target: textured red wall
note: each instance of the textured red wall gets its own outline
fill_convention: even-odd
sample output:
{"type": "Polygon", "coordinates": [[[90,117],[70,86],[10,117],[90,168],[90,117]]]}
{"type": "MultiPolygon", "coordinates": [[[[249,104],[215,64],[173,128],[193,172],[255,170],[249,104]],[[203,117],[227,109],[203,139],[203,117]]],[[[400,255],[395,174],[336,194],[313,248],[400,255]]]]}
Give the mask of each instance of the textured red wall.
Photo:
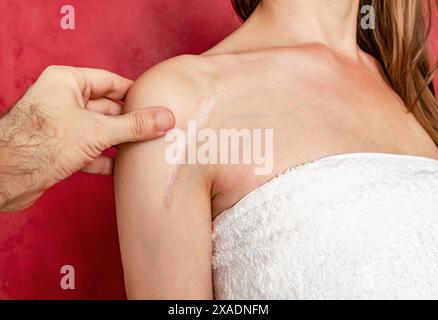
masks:
{"type": "MultiPolygon", "coordinates": [[[[2,80],[0,86],[0,110],[4,110],[15,102],[46,66],[56,64],[105,68],[135,79],[149,67],[164,59],[183,53],[200,53],[228,35],[238,24],[228,0],[19,0],[0,0],[0,73],[2,80]],[[65,4],[72,4],[76,11],[76,30],[62,30],[59,25],[61,16],[60,9],[65,4]]],[[[49,298],[60,299],[69,298],[90,299],[125,298],[117,234],[112,179],[77,174],[71,178],[52,189],[33,207],[24,213],[0,216],[0,298],[41,299],[49,298]],[[65,291],[60,288],[60,267],[67,264],[74,266],[76,273],[76,290],[65,291]]]]}
{"type": "MultiPolygon", "coordinates": [[[[56,0],[0,0],[0,73],[2,80],[0,87],[0,110],[4,110],[14,103],[45,67],[51,64],[60,64],[106,68],[131,78],[135,78],[150,66],[166,58],[183,53],[198,53],[206,49],[231,32],[238,24],[228,0],[71,0],[67,2],[56,0]],[[72,4],[76,10],[76,30],[64,31],[59,26],[61,5],[72,4]]],[[[77,174],[51,190],[32,208],[23,213],[0,216],[0,298],[104,299],[125,298],[117,236],[112,179],[77,174]],[[76,290],[65,291],[60,288],[60,267],[67,264],[74,265],[76,272],[76,290]]],[[[432,44],[434,53],[438,53],[438,42],[432,44]]],[[[436,27],[432,39],[438,39],[438,31],[436,27]]]]}

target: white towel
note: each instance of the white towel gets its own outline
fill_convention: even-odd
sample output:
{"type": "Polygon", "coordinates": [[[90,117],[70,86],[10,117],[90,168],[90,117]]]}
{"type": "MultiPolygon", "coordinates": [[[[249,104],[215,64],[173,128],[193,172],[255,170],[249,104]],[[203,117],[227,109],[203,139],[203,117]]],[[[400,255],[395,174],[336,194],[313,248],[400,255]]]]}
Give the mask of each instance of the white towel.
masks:
{"type": "Polygon", "coordinates": [[[329,157],[292,169],[253,191],[233,207],[216,218],[213,223],[213,274],[216,299],[438,299],[438,161],[422,157],[369,153],[359,153],[329,157]]]}

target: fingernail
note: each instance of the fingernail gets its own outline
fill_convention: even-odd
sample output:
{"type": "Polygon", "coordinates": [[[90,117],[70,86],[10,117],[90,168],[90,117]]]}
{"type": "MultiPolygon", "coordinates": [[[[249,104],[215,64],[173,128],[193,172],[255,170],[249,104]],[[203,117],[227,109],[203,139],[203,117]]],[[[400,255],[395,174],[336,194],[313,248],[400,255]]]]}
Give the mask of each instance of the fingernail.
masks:
{"type": "Polygon", "coordinates": [[[172,114],[168,111],[163,110],[156,113],[155,117],[156,123],[157,128],[162,132],[164,132],[169,130],[173,128],[174,124],[174,118],[172,114]]]}

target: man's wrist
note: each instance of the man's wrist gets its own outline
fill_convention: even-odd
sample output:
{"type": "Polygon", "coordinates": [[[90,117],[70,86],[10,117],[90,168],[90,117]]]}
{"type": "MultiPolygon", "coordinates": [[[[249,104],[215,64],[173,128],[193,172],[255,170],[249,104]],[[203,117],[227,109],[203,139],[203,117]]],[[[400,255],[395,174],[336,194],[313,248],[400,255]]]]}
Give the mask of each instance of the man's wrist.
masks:
{"type": "Polygon", "coordinates": [[[6,135],[5,123],[7,120],[6,116],[2,116],[0,119],[0,212],[6,211],[6,209],[10,200],[9,184],[8,179],[6,172],[6,168],[8,167],[6,160],[8,155],[7,148],[8,143],[9,139],[6,135]]]}
{"type": "Polygon", "coordinates": [[[35,193],[35,186],[33,186],[34,176],[34,171],[32,158],[35,151],[31,147],[22,144],[18,141],[24,140],[22,131],[18,132],[18,127],[20,120],[16,113],[12,110],[0,119],[0,212],[20,210],[27,206],[28,199],[35,193]]]}

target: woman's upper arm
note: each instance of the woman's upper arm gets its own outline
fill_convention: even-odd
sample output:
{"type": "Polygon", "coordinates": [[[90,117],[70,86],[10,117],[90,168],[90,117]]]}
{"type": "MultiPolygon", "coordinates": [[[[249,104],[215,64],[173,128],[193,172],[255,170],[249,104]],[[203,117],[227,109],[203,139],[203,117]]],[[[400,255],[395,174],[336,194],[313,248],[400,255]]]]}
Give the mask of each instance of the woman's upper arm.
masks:
{"type": "MultiPolygon", "coordinates": [[[[175,165],[165,160],[165,152],[169,145],[163,138],[155,141],[125,145],[120,147],[118,151],[115,176],[118,228],[125,278],[126,289],[129,298],[139,299],[209,299],[213,298],[211,271],[211,217],[209,185],[202,167],[195,165],[175,165]]],[[[127,100],[127,109],[132,110],[134,106],[165,105],[174,110],[176,118],[186,118],[180,100],[169,97],[169,92],[164,92],[163,86],[153,81],[154,75],[146,76],[133,86],[127,100]],[[170,103],[176,104],[175,109],[170,103]]],[[[177,85],[169,85],[177,91],[181,89],[177,85]]],[[[163,74],[159,82],[165,81],[167,75],[163,74]]]]}

